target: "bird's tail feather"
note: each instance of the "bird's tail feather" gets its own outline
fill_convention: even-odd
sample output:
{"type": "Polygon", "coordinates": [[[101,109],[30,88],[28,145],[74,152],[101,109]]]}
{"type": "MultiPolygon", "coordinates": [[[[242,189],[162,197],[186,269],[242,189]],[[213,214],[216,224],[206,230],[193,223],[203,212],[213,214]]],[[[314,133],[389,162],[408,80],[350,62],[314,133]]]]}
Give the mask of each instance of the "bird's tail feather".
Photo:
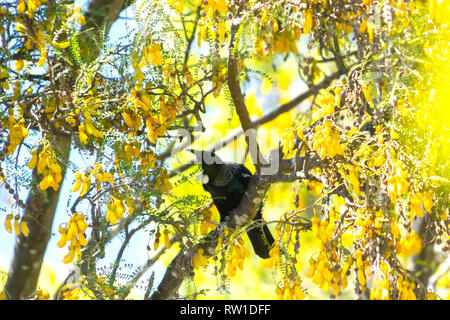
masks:
{"type": "MultiPolygon", "coordinates": [[[[253,228],[247,232],[255,253],[260,257],[264,259],[270,258],[269,252],[274,242],[274,239],[270,231],[266,225],[262,225],[264,226],[253,228]]],[[[259,220],[263,218],[260,211],[259,211],[254,220],[259,220]]]]}

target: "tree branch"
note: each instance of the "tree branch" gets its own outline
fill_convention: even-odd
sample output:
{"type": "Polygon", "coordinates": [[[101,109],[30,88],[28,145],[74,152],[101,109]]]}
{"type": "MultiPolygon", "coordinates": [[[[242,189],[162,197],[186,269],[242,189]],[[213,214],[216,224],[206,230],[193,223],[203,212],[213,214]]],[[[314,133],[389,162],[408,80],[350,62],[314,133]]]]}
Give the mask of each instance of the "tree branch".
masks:
{"type": "MultiPolygon", "coordinates": [[[[281,160],[279,173],[272,176],[262,176],[257,172],[252,178],[242,200],[237,208],[234,209],[229,218],[212,231],[197,245],[191,248],[180,251],[172,261],[168,267],[164,276],[157,289],[149,299],[158,300],[170,299],[175,295],[185,278],[193,275],[193,269],[192,258],[199,248],[203,249],[203,255],[208,258],[214,255],[218,239],[225,227],[239,229],[252,221],[260,207],[271,184],[278,181],[284,181],[280,172],[289,172],[295,169],[296,163],[296,159],[281,160]]],[[[308,170],[318,166],[320,162],[301,157],[300,161],[302,170],[308,170]],[[307,165],[303,166],[306,160],[307,165]]],[[[301,179],[302,175],[297,173],[296,180],[301,179]]]]}
{"type": "Polygon", "coordinates": [[[256,131],[248,113],[240,87],[239,82],[239,77],[237,69],[237,61],[235,43],[236,45],[235,38],[240,26],[242,19],[239,15],[240,10],[238,10],[236,16],[232,21],[231,25],[229,49],[228,62],[228,85],[231,96],[244,133],[246,134],[246,141],[252,158],[255,164],[256,170],[258,171],[262,164],[263,159],[257,140],[256,131]]]}

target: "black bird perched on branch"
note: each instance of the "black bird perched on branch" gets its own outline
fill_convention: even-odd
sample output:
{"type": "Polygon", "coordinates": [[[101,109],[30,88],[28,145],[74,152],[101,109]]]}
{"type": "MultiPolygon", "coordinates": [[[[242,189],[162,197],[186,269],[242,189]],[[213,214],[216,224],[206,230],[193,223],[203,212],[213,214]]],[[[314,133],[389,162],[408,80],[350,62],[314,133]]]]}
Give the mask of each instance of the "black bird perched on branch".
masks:
{"type": "MultiPolygon", "coordinates": [[[[194,154],[201,165],[204,175],[202,181],[204,189],[209,192],[220,214],[220,222],[223,222],[240,203],[244,195],[253,174],[243,165],[236,163],[224,163],[214,152],[186,149],[194,154]]],[[[269,258],[269,250],[275,241],[266,224],[261,226],[254,227],[247,232],[255,253],[260,257],[264,259],[269,258]]],[[[262,205],[255,216],[254,221],[262,222],[262,205]]]]}

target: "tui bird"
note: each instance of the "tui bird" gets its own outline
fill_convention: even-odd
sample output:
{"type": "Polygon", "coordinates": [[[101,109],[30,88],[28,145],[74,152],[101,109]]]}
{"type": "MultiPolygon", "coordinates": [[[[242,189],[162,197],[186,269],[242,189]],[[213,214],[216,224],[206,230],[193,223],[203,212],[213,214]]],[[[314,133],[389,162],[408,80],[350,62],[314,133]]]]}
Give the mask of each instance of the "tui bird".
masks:
{"type": "MultiPolygon", "coordinates": [[[[186,149],[194,154],[202,166],[203,174],[202,184],[205,190],[210,193],[214,203],[219,211],[220,217],[220,222],[222,222],[230,215],[231,211],[239,205],[244,195],[253,174],[243,165],[235,163],[224,163],[214,152],[186,149]]],[[[247,232],[255,253],[260,257],[264,259],[269,258],[269,251],[274,242],[274,239],[267,226],[263,225],[252,229],[247,232]]],[[[253,220],[262,220],[261,206],[253,220]]]]}

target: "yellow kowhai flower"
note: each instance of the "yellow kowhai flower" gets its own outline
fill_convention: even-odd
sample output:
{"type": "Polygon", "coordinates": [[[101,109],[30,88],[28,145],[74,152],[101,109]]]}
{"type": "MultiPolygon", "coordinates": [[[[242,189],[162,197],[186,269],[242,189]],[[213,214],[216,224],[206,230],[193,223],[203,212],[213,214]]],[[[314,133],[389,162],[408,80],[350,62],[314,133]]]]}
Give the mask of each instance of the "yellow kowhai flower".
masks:
{"type": "Polygon", "coordinates": [[[23,69],[24,65],[24,61],[21,59],[20,59],[16,61],[15,68],[16,71],[21,71],[23,69]]]}
{"type": "Polygon", "coordinates": [[[10,146],[8,148],[8,155],[11,155],[15,150],[17,146],[21,144],[24,139],[28,136],[28,130],[24,127],[25,121],[26,120],[22,119],[15,124],[14,124],[10,130],[9,135],[10,146]]]}
{"type": "Polygon", "coordinates": [[[325,120],[325,121],[315,127],[314,143],[312,147],[319,155],[323,159],[327,156],[333,158],[337,155],[345,155],[344,150],[342,146],[339,141],[340,139],[339,133],[337,131],[329,120],[325,120]]]}
{"type": "Polygon", "coordinates": [[[422,248],[422,240],[418,234],[414,231],[413,231],[398,242],[396,246],[396,251],[399,256],[409,257],[410,256],[414,254],[420,253],[420,252],[422,248]]]}
{"type": "Polygon", "coordinates": [[[48,291],[45,289],[40,288],[38,287],[35,292],[34,296],[39,300],[46,300],[50,299],[50,295],[48,291]]]}
{"type": "Polygon", "coordinates": [[[209,221],[212,221],[212,211],[210,210],[204,210],[202,213],[204,221],[201,221],[200,224],[200,233],[202,234],[206,234],[211,230],[215,228],[215,225],[209,221]]]}
{"type": "Polygon", "coordinates": [[[283,134],[282,139],[284,140],[283,145],[282,152],[284,156],[288,155],[293,151],[295,142],[295,136],[294,131],[293,129],[289,129],[288,131],[283,134]]]}
{"type": "Polygon", "coordinates": [[[294,295],[296,300],[301,300],[305,298],[306,296],[304,292],[301,288],[301,284],[300,281],[295,281],[294,284],[294,295]]]}
{"type": "Polygon", "coordinates": [[[432,208],[434,204],[433,203],[433,196],[431,192],[427,191],[422,194],[423,198],[423,203],[425,211],[426,211],[429,213],[430,213],[432,208]]]}
{"type": "Polygon", "coordinates": [[[321,107],[320,113],[321,117],[325,117],[325,116],[333,114],[335,107],[335,99],[332,93],[328,91],[324,91],[318,100],[318,102],[321,107]]]}
{"type": "Polygon", "coordinates": [[[180,13],[182,13],[184,9],[184,0],[168,0],[167,3],[169,6],[173,7],[180,13]]]}
{"type": "Polygon", "coordinates": [[[422,194],[418,193],[419,194],[411,194],[409,195],[410,203],[410,218],[411,222],[413,220],[415,216],[422,217],[424,216],[422,207],[423,199],[422,194]]]}
{"type": "Polygon", "coordinates": [[[313,13],[312,9],[307,9],[305,13],[305,18],[303,28],[303,34],[306,35],[310,33],[311,33],[313,26],[314,21],[313,18],[313,13]]]}
{"type": "Polygon", "coordinates": [[[130,112],[124,111],[122,112],[122,116],[126,125],[130,128],[133,128],[134,124],[134,123],[129,113],[130,112]]]}
{"type": "Polygon", "coordinates": [[[149,45],[144,49],[144,53],[138,66],[139,68],[143,68],[149,63],[156,66],[159,66],[163,64],[163,58],[161,52],[162,48],[160,44],[153,44],[153,43],[149,45]]]}
{"type": "Polygon", "coordinates": [[[269,259],[267,259],[263,262],[263,266],[267,268],[276,268],[279,266],[280,260],[280,250],[279,246],[276,245],[272,247],[269,252],[269,259]]]}
{"type": "Polygon", "coordinates": [[[436,283],[437,286],[443,288],[449,288],[450,286],[450,274],[448,273],[446,273],[439,277],[439,278],[436,283]]]}
{"type": "Polygon", "coordinates": [[[37,173],[44,176],[39,185],[41,190],[45,190],[49,187],[52,187],[56,192],[62,179],[61,168],[55,159],[55,155],[50,146],[46,146],[38,155],[33,151],[33,157],[28,164],[29,168],[37,167],[37,173]]]}
{"type": "Polygon", "coordinates": [[[34,150],[31,152],[32,156],[31,160],[29,161],[27,165],[30,169],[34,169],[36,167],[38,160],[37,150],[34,150]]]}
{"type": "Polygon", "coordinates": [[[62,235],[57,243],[58,247],[62,248],[66,245],[67,239],[68,228],[64,228],[60,226],[58,229],[58,232],[62,235]]]}
{"type": "Polygon", "coordinates": [[[76,253],[76,247],[72,245],[70,245],[69,248],[69,252],[63,257],[63,261],[61,261],[65,264],[69,264],[68,263],[72,262],[75,257],[76,253]]]}
{"type": "Polygon", "coordinates": [[[41,55],[37,65],[38,67],[42,67],[46,62],[47,58],[47,54],[48,54],[46,50],[41,50],[41,55]]]}
{"type": "Polygon", "coordinates": [[[8,214],[6,217],[5,222],[5,229],[10,233],[12,233],[12,227],[11,220],[13,219],[13,215],[12,214],[8,214]]]}
{"type": "Polygon", "coordinates": [[[91,184],[90,173],[88,172],[86,172],[83,176],[81,180],[82,181],[82,185],[80,193],[80,197],[84,196],[90,189],[91,188],[91,184]]]}
{"type": "Polygon", "coordinates": [[[374,287],[370,289],[370,299],[381,300],[389,300],[389,292],[390,288],[388,279],[386,278],[381,279],[383,280],[378,280],[373,282],[374,287]]]}
{"type": "Polygon", "coordinates": [[[41,190],[45,190],[49,187],[52,187],[55,191],[57,190],[59,186],[59,182],[61,181],[62,177],[60,173],[53,173],[51,172],[44,176],[44,177],[41,181],[39,185],[39,186],[41,190]]]}
{"type": "Polygon", "coordinates": [[[85,25],[86,23],[85,18],[82,14],[81,11],[81,7],[78,5],[70,4],[72,5],[67,5],[67,15],[68,17],[72,17],[75,22],[81,25],[85,25]]]}
{"type": "Polygon", "coordinates": [[[393,173],[391,175],[387,180],[388,187],[388,191],[392,201],[396,202],[397,198],[401,196],[407,192],[409,187],[408,180],[407,182],[408,174],[404,165],[401,161],[393,161],[392,168],[393,173]]]}
{"type": "Polygon", "coordinates": [[[379,167],[383,165],[385,163],[386,159],[383,154],[382,150],[380,149],[378,149],[376,155],[376,157],[373,164],[375,167],[379,167]]]}
{"type": "Polygon", "coordinates": [[[171,243],[169,235],[169,230],[167,229],[166,228],[163,232],[163,239],[165,247],[168,249],[171,247],[171,243]]]}
{"type": "Polygon", "coordinates": [[[160,242],[160,237],[161,233],[160,235],[159,229],[155,235],[155,237],[153,249],[154,250],[156,251],[158,249],[160,242]]]}
{"type": "Polygon", "coordinates": [[[96,128],[95,127],[92,122],[92,117],[88,112],[84,112],[85,121],[84,122],[85,128],[87,135],[92,136],[99,138],[103,138],[103,133],[96,128]]]}
{"type": "Polygon", "coordinates": [[[275,291],[278,300],[285,300],[283,299],[290,300],[301,300],[305,298],[306,296],[302,289],[301,288],[301,282],[297,280],[292,283],[286,279],[284,283],[282,288],[277,286],[275,291]]]}
{"type": "Polygon", "coordinates": [[[113,197],[112,196],[112,201],[109,205],[107,210],[106,221],[111,223],[111,225],[116,225],[119,220],[123,218],[123,215],[125,210],[122,201],[113,197]]]}
{"type": "Polygon", "coordinates": [[[77,172],[75,175],[76,180],[75,184],[70,190],[73,192],[77,192],[80,188],[82,184],[82,179],[81,181],[82,175],[80,172],[77,172]]]}
{"type": "Polygon", "coordinates": [[[58,294],[61,299],[66,300],[79,300],[82,292],[81,289],[78,284],[74,283],[73,283],[63,286],[63,287],[58,294]]]}
{"type": "Polygon", "coordinates": [[[397,280],[397,289],[400,293],[400,299],[403,300],[415,300],[417,299],[414,293],[415,283],[409,279],[405,279],[400,275],[397,280]]]}
{"type": "Polygon", "coordinates": [[[24,13],[26,8],[25,1],[26,0],[20,0],[18,6],[17,5],[17,10],[18,14],[20,14],[24,13]]]}
{"type": "Polygon", "coordinates": [[[223,15],[227,13],[228,9],[226,0],[207,0],[207,4],[205,5],[204,9],[208,17],[211,19],[215,12],[217,11],[221,14],[223,15]]]}
{"type": "Polygon", "coordinates": [[[64,49],[68,47],[69,47],[70,43],[69,41],[62,42],[58,42],[52,41],[51,44],[54,48],[59,49],[64,49]]]}
{"type": "Polygon", "coordinates": [[[306,275],[309,278],[313,278],[315,274],[316,270],[317,261],[311,256],[309,260],[310,267],[306,275]]]}
{"type": "Polygon", "coordinates": [[[20,215],[16,215],[14,218],[14,229],[17,236],[21,235],[20,234],[20,227],[19,223],[20,215]]]}
{"type": "Polygon", "coordinates": [[[244,267],[244,262],[246,257],[250,256],[250,255],[249,251],[243,246],[243,241],[244,240],[240,239],[231,246],[231,253],[227,262],[227,270],[228,274],[230,277],[234,277],[238,268],[242,271],[244,267]]]}
{"type": "Polygon", "coordinates": [[[82,143],[86,143],[88,141],[89,137],[86,132],[86,126],[83,124],[78,126],[78,131],[80,140],[82,143]]]}
{"type": "Polygon", "coordinates": [[[320,182],[315,180],[311,180],[310,182],[309,180],[309,185],[310,193],[314,196],[320,196],[322,193],[324,189],[323,184],[320,182]]]}
{"type": "Polygon", "coordinates": [[[22,234],[26,237],[29,235],[29,230],[27,222],[25,218],[23,216],[20,223],[20,230],[22,234]]]}
{"type": "MultiPolygon", "coordinates": [[[[95,166],[95,167],[92,171],[92,175],[96,178],[97,178],[100,183],[109,182],[112,186],[114,182],[114,177],[112,173],[105,173],[101,164],[96,163],[95,166]]],[[[129,153],[127,152],[129,151],[125,150],[126,153],[129,153]]]]}
{"type": "Polygon", "coordinates": [[[199,248],[196,253],[193,257],[193,263],[194,269],[204,268],[207,266],[208,260],[203,254],[204,254],[204,252],[203,248],[199,248]]]}

